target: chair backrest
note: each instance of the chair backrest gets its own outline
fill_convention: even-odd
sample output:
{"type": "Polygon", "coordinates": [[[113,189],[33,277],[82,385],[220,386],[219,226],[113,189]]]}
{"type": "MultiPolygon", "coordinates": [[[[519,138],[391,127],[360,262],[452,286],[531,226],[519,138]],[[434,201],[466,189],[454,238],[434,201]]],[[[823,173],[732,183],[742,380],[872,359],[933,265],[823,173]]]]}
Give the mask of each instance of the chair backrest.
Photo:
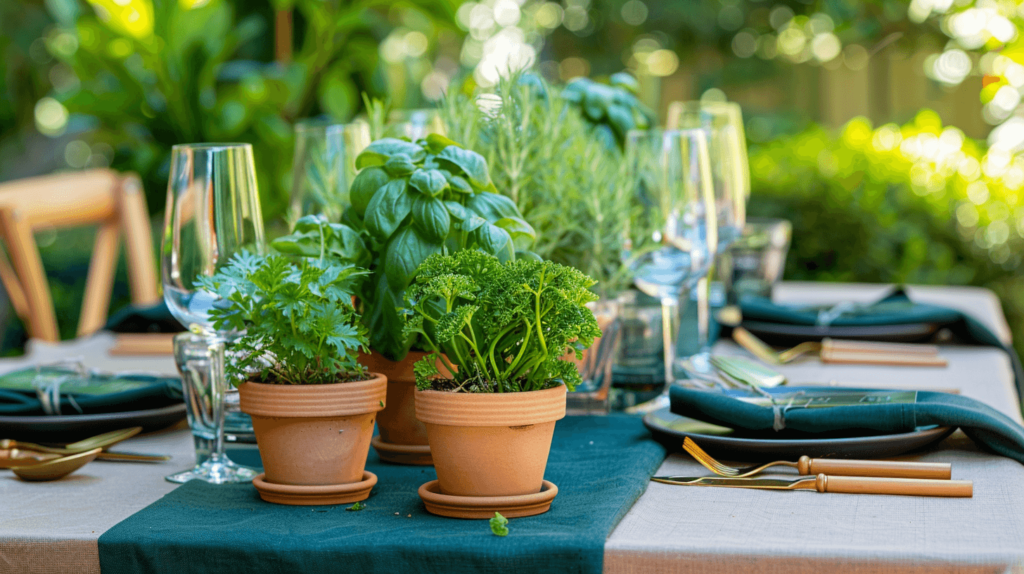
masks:
{"type": "Polygon", "coordinates": [[[89,225],[98,225],[77,332],[82,335],[96,331],[105,324],[112,292],[121,232],[125,238],[128,271],[132,303],[139,305],[149,305],[160,301],[150,223],[145,198],[139,178],[134,174],[120,174],[107,168],[30,178],[0,184],[0,234],[10,255],[9,261],[0,250],[0,277],[16,312],[26,324],[30,337],[58,342],[59,334],[49,287],[33,232],[41,227],[62,228],[89,225]]]}

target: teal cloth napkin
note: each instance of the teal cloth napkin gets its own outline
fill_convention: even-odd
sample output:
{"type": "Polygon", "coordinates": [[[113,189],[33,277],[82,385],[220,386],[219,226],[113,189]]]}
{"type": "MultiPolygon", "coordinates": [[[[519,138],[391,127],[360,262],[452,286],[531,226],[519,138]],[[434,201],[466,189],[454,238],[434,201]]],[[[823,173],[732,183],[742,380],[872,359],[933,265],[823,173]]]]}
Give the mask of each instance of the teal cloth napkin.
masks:
{"type": "Polygon", "coordinates": [[[104,329],[110,331],[118,333],[177,333],[186,330],[181,324],[170,312],[164,301],[151,306],[140,306],[130,305],[121,309],[109,317],[104,329]]]}
{"type": "Polygon", "coordinates": [[[0,377],[0,416],[37,416],[58,413],[62,415],[95,414],[154,409],[180,403],[182,399],[181,381],[177,378],[140,375],[112,375],[91,373],[84,376],[66,369],[50,367],[21,369],[0,377]]]}
{"type": "MultiPolygon", "coordinates": [[[[1024,399],[1024,370],[1019,357],[1013,347],[1005,344],[977,319],[960,311],[930,304],[913,302],[903,289],[899,288],[872,304],[854,306],[831,318],[829,325],[838,327],[845,326],[873,326],[933,323],[949,329],[960,341],[999,348],[1007,354],[1013,370],[1019,399],[1024,399]]],[[[740,305],[744,321],[752,321],[811,326],[820,324],[821,309],[778,304],[766,298],[749,297],[741,300],[740,305]]]]}
{"type": "Polygon", "coordinates": [[[480,572],[527,573],[601,573],[605,538],[644,490],[665,456],[665,449],[650,439],[639,418],[615,415],[594,417],[567,417],[557,423],[545,477],[560,487],[550,511],[540,516],[510,519],[510,533],[504,538],[493,535],[486,520],[465,520],[437,517],[426,512],[416,492],[420,485],[437,477],[433,468],[387,465],[371,450],[367,467],[379,480],[363,511],[345,511],[348,505],[316,507],[281,506],[262,502],[252,485],[210,485],[201,481],[189,482],[107,531],[99,539],[99,558],[103,574],[278,573],[428,573],[461,574],[480,572]]]}
{"type": "MultiPolygon", "coordinates": [[[[976,400],[958,395],[925,391],[909,392],[917,397],[913,402],[808,408],[800,407],[800,399],[778,398],[773,405],[759,405],[740,399],[760,396],[752,391],[705,391],[674,386],[670,392],[672,413],[726,427],[764,434],[766,438],[783,439],[795,432],[808,434],[833,434],[839,432],[849,435],[888,434],[910,432],[917,428],[933,425],[959,428],[978,445],[991,451],[1024,463],[1024,428],[1006,415],[976,400]]],[[[781,387],[764,391],[777,397],[802,391],[823,392],[821,387],[781,387]]],[[[836,396],[880,392],[855,389],[826,389],[836,396]]],[[[906,395],[907,391],[882,391],[906,395]]]]}

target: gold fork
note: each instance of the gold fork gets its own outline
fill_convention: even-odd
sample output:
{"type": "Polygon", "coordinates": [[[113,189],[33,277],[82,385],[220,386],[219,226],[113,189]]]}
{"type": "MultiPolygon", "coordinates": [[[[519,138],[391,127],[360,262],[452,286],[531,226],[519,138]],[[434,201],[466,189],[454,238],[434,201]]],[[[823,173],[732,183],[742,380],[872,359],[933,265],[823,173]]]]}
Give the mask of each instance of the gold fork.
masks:
{"type": "Polygon", "coordinates": [[[785,466],[798,469],[799,475],[814,475],[821,474],[845,476],[917,478],[940,479],[947,480],[951,478],[951,463],[928,463],[862,460],[824,459],[801,456],[798,462],[777,461],[757,466],[738,468],[721,463],[709,455],[687,436],[683,444],[684,450],[691,455],[706,468],[717,475],[733,478],[740,478],[752,476],[774,466],[785,466]]]}

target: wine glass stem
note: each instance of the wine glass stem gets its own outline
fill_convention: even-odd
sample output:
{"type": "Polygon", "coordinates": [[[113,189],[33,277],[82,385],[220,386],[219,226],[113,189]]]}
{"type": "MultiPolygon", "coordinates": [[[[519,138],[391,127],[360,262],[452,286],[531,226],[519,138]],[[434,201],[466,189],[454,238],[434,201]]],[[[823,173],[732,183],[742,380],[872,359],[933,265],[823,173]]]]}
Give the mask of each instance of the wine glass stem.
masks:
{"type": "Polygon", "coordinates": [[[697,287],[697,347],[699,353],[704,353],[708,350],[709,342],[710,320],[710,281],[707,275],[698,280],[697,287]]]}
{"type": "Polygon", "coordinates": [[[665,376],[665,385],[663,394],[667,394],[670,387],[675,381],[674,372],[674,365],[678,332],[678,325],[679,297],[662,297],[661,302],[662,316],[663,348],[665,376]]]}
{"type": "Polygon", "coordinates": [[[210,456],[210,461],[219,462],[224,458],[224,402],[226,381],[224,368],[225,348],[223,340],[218,338],[211,338],[209,345],[211,376],[211,393],[210,393],[214,427],[214,438],[210,456]]]}

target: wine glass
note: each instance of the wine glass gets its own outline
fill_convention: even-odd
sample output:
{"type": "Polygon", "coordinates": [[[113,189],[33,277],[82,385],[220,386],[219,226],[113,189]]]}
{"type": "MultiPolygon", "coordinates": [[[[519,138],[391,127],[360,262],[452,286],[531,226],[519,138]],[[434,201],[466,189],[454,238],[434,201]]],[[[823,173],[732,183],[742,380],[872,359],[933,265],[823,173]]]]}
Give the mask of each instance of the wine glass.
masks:
{"type": "MultiPolygon", "coordinates": [[[[223,370],[223,344],[237,337],[238,333],[217,331],[208,312],[220,303],[216,295],[200,288],[196,281],[199,276],[210,276],[227,265],[232,257],[242,252],[261,254],[266,250],[251,144],[224,144],[186,144],[173,146],[161,255],[161,269],[165,301],[172,315],[196,334],[205,337],[211,359],[203,363],[204,373],[183,373],[183,388],[197,453],[198,463],[193,469],[167,477],[168,481],[179,482],[200,479],[213,483],[249,482],[257,474],[254,470],[234,464],[224,453],[224,412],[225,394],[230,392],[223,370]]],[[[180,365],[189,358],[175,356],[180,365]]]]}
{"type": "MultiPolygon", "coordinates": [[[[746,217],[746,204],[750,191],[750,177],[741,107],[737,103],[691,101],[687,102],[673,102],[669,107],[667,121],[669,127],[679,129],[702,129],[707,133],[719,232],[718,258],[708,276],[697,285],[694,293],[697,303],[696,353],[691,357],[691,364],[701,371],[710,371],[710,350],[709,331],[710,323],[711,277],[729,278],[732,262],[728,256],[729,248],[742,235],[746,217]]],[[[725,297],[729,304],[735,304],[735,297],[727,281],[725,297]]],[[[715,292],[721,294],[721,286],[715,292]]]]}
{"type": "Polygon", "coordinates": [[[700,279],[708,273],[719,243],[710,160],[705,131],[700,129],[682,130],[633,130],[627,136],[627,155],[637,186],[638,200],[644,208],[640,220],[633,228],[637,230],[629,240],[624,255],[638,289],[661,300],[664,344],[665,387],[660,397],[632,408],[628,412],[648,412],[668,405],[668,391],[674,382],[675,353],[679,329],[678,317],[687,295],[700,279]],[[648,235],[646,229],[656,230],[648,235]]]}
{"type": "Polygon", "coordinates": [[[355,164],[356,157],[371,143],[370,126],[364,119],[345,124],[339,124],[321,120],[306,120],[296,124],[292,185],[292,201],[289,215],[292,222],[305,215],[314,214],[323,214],[332,222],[340,221],[344,210],[350,205],[349,188],[357,172],[355,164]]]}

